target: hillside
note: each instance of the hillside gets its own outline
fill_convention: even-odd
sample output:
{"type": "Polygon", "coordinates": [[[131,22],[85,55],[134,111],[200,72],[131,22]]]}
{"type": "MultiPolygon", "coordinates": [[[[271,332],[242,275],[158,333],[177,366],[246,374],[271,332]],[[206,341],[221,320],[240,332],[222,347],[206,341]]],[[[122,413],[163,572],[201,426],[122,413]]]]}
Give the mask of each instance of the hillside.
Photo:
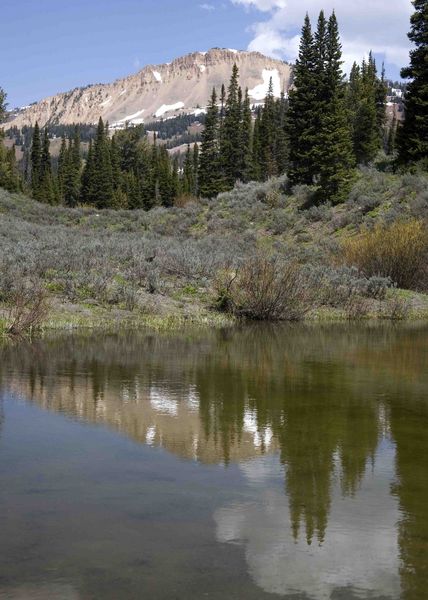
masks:
{"type": "Polygon", "coordinates": [[[227,49],[212,49],[207,52],[196,52],[174,60],[167,64],[146,66],[137,73],[108,84],[100,84],[79,88],[47,98],[12,114],[8,126],[21,127],[34,125],[37,120],[40,126],[79,123],[96,123],[100,116],[114,128],[123,128],[126,122],[138,124],[185,113],[197,114],[204,110],[213,87],[220,88],[222,84],[229,80],[233,65],[236,63],[240,72],[240,84],[243,89],[248,88],[252,102],[256,104],[264,100],[271,76],[273,82],[275,95],[279,98],[281,91],[288,91],[291,79],[291,66],[282,61],[269,58],[257,52],[238,51],[227,49]]]}
{"type": "MultiPolygon", "coordinates": [[[[186,321],[225,323],[219,311],[225,288],[237,272],[265,256],[282,270],[282,265],[294,264],[298,270],[299,295],[291,298],[296,305],[305,305],[301,315],[293,313],[293,318],[363,318],[370,316],[393,318],[428,315],[428,300],[422,292],[428,289],[428,273],[418,277],[414,291],[397,291],[381,272],[374,275],[357,270],[343,260],[343,244],[360,232],[380,224],[390,227],[394,223],[426,221],[428,213],[427,175],[395,175],[366,170],[361,172],[347,201],[341,205],[304,208],[309,192],[308,188],[297,188],[292,196],[284,195],[284,179],[273,179],[266,183],[241,185],[211,201],[192,202],[181,208],[155,208],[150,211],[99,211],[88,208],[70,209],[43,205],[23,197],[0,192],[0,297],[6,304],[24,281],[32,296],[41,289],[48,294],[51,310],[51,325],[111,325],[124,319],[144,323],[186,321]]],[[[424,247],[427,253],[426,228],[424,247]]]]}

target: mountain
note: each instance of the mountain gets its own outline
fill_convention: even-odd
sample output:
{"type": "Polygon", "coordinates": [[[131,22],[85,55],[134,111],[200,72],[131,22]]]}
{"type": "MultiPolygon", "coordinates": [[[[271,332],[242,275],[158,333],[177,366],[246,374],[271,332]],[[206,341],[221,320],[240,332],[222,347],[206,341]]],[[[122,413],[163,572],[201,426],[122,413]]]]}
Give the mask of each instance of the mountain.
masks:
{"type": "Polygon", "coordinates": [[[137,73],[108,84],[99,84],[82,87],[47,98],[28,107],[16,110],[11,116],[9,125],[20,128],[26,125],[34,125],[37,120],[40,126],[51,124],[96,123],[100,116],[114,128],[123,128],[126,122],[134,124],[168,118],[182,114],[203,112],[213,87],[220,88],[223,83],[227,85],[234,62],[239,67],[241,87],[249,89],[250,96],[254,104],[262,102],[266,94],[270,78],[272,78],[275,96],[279,96],[282,90],[288,91],[291,81],[291,66],[285,62],[267,57],[260,53],[217,48],[204,52],[195,52],[174,60],[170,63],[146,66],[137,73]]]}

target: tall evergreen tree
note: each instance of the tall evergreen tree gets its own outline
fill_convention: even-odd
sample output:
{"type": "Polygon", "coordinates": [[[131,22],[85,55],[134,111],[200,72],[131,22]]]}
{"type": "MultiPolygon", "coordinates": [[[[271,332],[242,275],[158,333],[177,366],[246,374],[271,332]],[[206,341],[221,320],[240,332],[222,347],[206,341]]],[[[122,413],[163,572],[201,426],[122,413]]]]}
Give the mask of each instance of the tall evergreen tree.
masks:
{"type": "Polygon", "coordinates": [[[387,116],[386,111],[388,88],[385,77],[385,66],[383,62],[382,67],[381,76],[380,78],[376,76],[375,97],[377,117],[377,123],[380,146],[385,141],[387,116]]]}
{"type": "Polygon", "coordinates": [[[37,188],[37,194],[36,199],[49,204],[55,204],[55,196],[53,182],[51,161],[50,148],[50,144],[47,127],[45,127],[43,135],[42,152],[41,151],[40,171],[39,184],[37,188]]]}
{"type": "Polygon", "coordinates": [[[127,200],[122,191],[121,187],[122,181],[119,150],[116,141],[116,137],[114,134],[110,143],[110,156],[112,175],[113,197],[113,206],[119,208],[126,208],[127,204],[127,200]]]}
{"type": "Polygon", "coordinates": [[[391,156],[395,154],[396,146],[397,123],[397,119],[394,113],[393,119],[389,128],[388,133],[386,147],[386,151],[387,155],[391,156]]]}
{"type": "Polygon", "coordinates": [[[276,159],[276,147],[275,143],[277,130],[276,115],[276,107],[274,95],[272,78],[270,78],[269,86],[264,105],[261,110],[261,117],[258,131],[259,139],[259,158],[258,160],[262,177],[263,179],[267,179],[278,174],[276,159]]]}
{"type": "Polygon", "coordinates": [[[193,163],[194,181],[194,185],[193,194],[196,196],[200,195],[199,194],[199,146],[196,142],[193,148],[193,163]]]}
{"type": "Polygon", "coordinates": [[[276,112],[275,143],[275,151],[276,169],[279,174],[285,173],[288,167],[289,152],[288,137],[287,133],[288,125],[287,119],[288,105],[284,92],[282,92],[280,97],[276,102],[276,112]]]}
{"type": "Polygon", "coordinates": [[[410,66],[402,70],[401,74],[403,78],[411,79],[405,97],[405,118],[403,126],[399,128],[397,141],[399,154],[399,163],[404,164],[415,163],[422,160],[426,160],[428,156],[428,4],[427,0],[413,0],[415,11],[411,18],[411,30],[408,37],[416,47],[410,52],[410,66]]]}
{"type": "Polygon", "coordinates": [[[157,175],[159,200],[162,205],[166,207],[170,207],[173,205],[175,196],[177,189],[174,189],[175,179],[171,162],[166,146],[162,145],[158,150],[157,161],[158,161],[157,168],[157,175]]]}
{"type": "Polygon", "coordinates": [[[319,191],[318,196],[321,201],[328,201],[337,202],[343,200],[349,190],[354,174],[353,170],[355,163],[352,146],[352,142],[345,99],[345,93],[344,76],[341,68],[342,62],[342,53],[337,20],[334,11],[328,22],[326,41],[326,64],[324,76],[326,83],[324,94],[325,100],[325,111],[321,118],[317,155],[317,163],[316,168],[319,173],[319,191]]]}
{"type": "Polygon", "coordinates": [[[179,163],[177,154],[173,159],[172,164],[172,168],[170,182],[170,198],[171,206],[174,202],[179,195],[180,191],[179,163]]]}
{"type": "Polygon", "coordinates": [[[68,154],[67,141],[66,136],[64,131],[61,140],[61,144],[58,158],[57,177],[57,184],[60,203],[64,203],[64,186],[68,164],[68,154]]]}
{"type": "Polygon", "coordinates": [[[224,189],[224,181],[220,157],[219,134],[219,113],[217,103],[217,95],[214,88],[207,109],[205,124],[205,128],[202,135],[202,140],[200,156],[199,175],[199,189],[200,195],[211,199],[224,189]]]}
{"type": "Polygon", "coordinates": [[[250,179],[257,181],[260,181],[262,178],[261,159],[260,158],[262,153],[261,146],[261,117],[262,111],[261,107],[257,107],[256,114],[253,131],[252,147],[252,151],[250,179]]]}
{"type": "Polygon", "coordinates": [[[58,177],[58,184],[62,190],[63,201],[66,206],[73,207],[77,205],[80,196],[81,174],[80,138],[80,131],[76,125],[73,136],[69,141],[67,149],[64,151],[64,142],[61,143],[59,167],[59,172],[62,175],[58,177]]]}
{"type": "Polygon", "coordinates": [[[246,88],[242,105],[242,117],[240,133],[240,141],[241,151],[240,162],[241,160],[240,169],[240,178],[245,182],[250,181],[252,174],[252,156],[253,134],[252,114],[249,93],[246,88]]]}
{"type": "Polygon", "coordinates": [[[370,53],[368,62],[363,59],[361,69],[355,64],[351,72],[348,91],[349,109],[353,146],[353,150],[357,164],[368,164],[374,159],[380,147],[380,141],[377,105],[376,99],[377,93],[377,78],[375,65],[370,53]]]}
{"type": "Polygon", "coordinates": [[[225,104],[224,113],[223,127],[220,145],[220,151],[225,183],[228,188],[232,188],[236,181],[241,177],[242,155],[242,150],[240,137],[241,117],[241,107],[242,93],[239,89],[239,71],[236,63],[233,67],[225,104]]]}
{"type": "Polygon", "coordinates": [[[194,163],[193,154],[190,147],[190,144],[188,144],[183,168],[182,189],[183,193],[189,195],[194,193],[195,184],[194,163]]]}
{"type": "Polygon", "coordinates": [[[110,150],[110,144],[108,136],[108,131],[103,122],[101,116],[98,123],[96,136],[93,151],[93,157],[94,165],[89,194],[89,202],[100,208],[109,208],[113,205],[114,197],[113,177],[112,170],[110,150]]]}
{"type": "MultiPolygon", "coordinates": [[[[85,164],[82,172],[80,192],[80,202],[84,204],[85,203],[90,203],[91,199],[91,194],[93,185],[94,177],[95,164],[94,163],[94,155],[93,142],[90,138],[88,152],[85,164]]],[[[67,154],[65,149],[64,160],[66,159],[67,154]]]]}
{"type": "Polygon", "coordinates": [[[40,132],[38,122],[36,122],[33,133],[32,143],[31,150],[31,184],[32,194],[34,198],[39,199],[40,197],[41,166],[42,156],[42,152],[40,132]]]}
{"type": "Polygon", "coordinates": [[[306,14],[300,42],[299,55],[294,70],[294,88],[290,93],[289,101],[288,128],[290,151],[290,158],[289,179],[291,185],[303,184],[312,185],[314,176],[314,146],[318,132],[316,126],[316,104],[317,85],[316,68],[318,63],[314,38],[309,17],[306,14]]]}
{"type": "Polygon", "coordinates": [[[3,142],[4,133],[0,130],[0,187],[4,188],[11,192],[18,192],[23,190],[23,184],[16,162],[15,145],[11,148],[6,148],[3,142]]]}

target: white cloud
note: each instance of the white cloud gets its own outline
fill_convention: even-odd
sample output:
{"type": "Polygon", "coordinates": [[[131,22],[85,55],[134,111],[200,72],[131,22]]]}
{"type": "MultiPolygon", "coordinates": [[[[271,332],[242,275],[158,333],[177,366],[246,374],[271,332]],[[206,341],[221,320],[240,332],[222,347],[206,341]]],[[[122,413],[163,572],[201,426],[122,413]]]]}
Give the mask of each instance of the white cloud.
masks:
{"type": "Polygon", "coordinates": [[[314,27],[319,13],[323,8],[329,15],[334,9],[338,17],[342,40],[345,64],[348,69],[354,60],[360,61],[370,50],[385,57],[385,62],[398,68],[407,64],[410,45],[407,36],[409,25],[409,18],[413,10],[410,0],[307,0],[303,2],[299,0],[231,0],[233,4],[255,9],[268,17],[255,22],[252,27],[254,36],[249,45],[249,50],[256,50],[274,57],[294,61],[297,55],[300,32],[306,11],[310,13],[314,27]]]}
{"type": "Polygon", "coordinates": [[[315,539],[311,545],[307,544],[303,524],[297,541],[292,537],[291,518],[287,497],[283,493],[283,477],[277,456],[265,457],[241,464],[240,468],[248,480],[251,491],[247,499],[224,506],[214,513],[218,541],[242,546],[245,550],[245,557],[251,577],[259,587],[268,593],[286,597],[290,595],[320,600],[329,600],[336,595],[342,597],[345,590],[357,592],[359,597],[386,597],[395,599],[400,597],[399,550],[397,535],[397,525],[399,514],[397,499],[391,494],[390,487],[393,478],[395,457],[393,448],[385,447],[376,455],[376,465],[372,472],[367,472],[355,497],[344,498],[340,490],[339,476],[332,479],[330,512],[324,542],[320,543],[315,539]]]}
{"type": "Polygon", "coordinates": [[[211,4],[205,3],[201,4],[200,3],[199,7],[204,10],[211,11],[215,10],[215,6],[211,4]]]}

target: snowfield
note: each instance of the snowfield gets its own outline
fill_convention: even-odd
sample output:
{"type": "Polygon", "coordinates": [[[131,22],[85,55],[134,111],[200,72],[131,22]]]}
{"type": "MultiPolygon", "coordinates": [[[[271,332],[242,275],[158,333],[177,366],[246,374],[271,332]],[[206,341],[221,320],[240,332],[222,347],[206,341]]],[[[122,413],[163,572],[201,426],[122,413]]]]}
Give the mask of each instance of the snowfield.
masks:
{"type": "Polygon", "coordinates": [[[184,103],[180,101],[174,104],[170,105],[163,104],[155,113],[155,116],[158,118],[162,116],[166,113],[172,111],[174,111],[180,109],[184,107],[184,103]]]}
{"type": "Polygon", "coordinates": [[[273,88],[273,92],[275,97],[280,97],[281,93],[281,84],[280,77],[279,73],[277,69],[269,70],[264,68],[262,72],[263,83],[256,86],[253,89],[249,90],[249,96],[255,100],[264,100],[267,94],[269,87],[270,80],[272,77],[273,88]]]}

